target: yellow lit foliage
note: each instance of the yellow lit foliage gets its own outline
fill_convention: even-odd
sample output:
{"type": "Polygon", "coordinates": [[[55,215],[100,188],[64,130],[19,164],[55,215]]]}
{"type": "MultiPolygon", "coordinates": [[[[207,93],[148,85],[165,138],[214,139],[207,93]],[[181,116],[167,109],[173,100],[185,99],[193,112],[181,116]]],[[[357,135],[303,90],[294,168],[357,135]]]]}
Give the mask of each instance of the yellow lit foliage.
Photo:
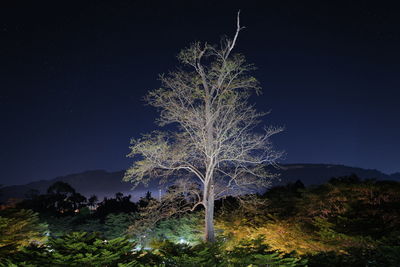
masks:
{"type": "Polygon", "coordinates": [[[4,210],[0,215],[0,253],[9,251],[11,252],[17,250],[21,247],[27,246],[31,243],[42,243],[46,241],[47,237],[45,233],[47,232],[47,225],[40,222],[38,214],[30,210],[21,210],[17,211],[13,210],[4,210]]]}
{"type": "Polygon", "coordinates": [[[295,250],[298,254],[314,253],[335,250],[335,246],[334,246],[321,242],[315,234],[307,233],[301,229],[299,225],[283,221],[269,221],[258,227],[247,226],[243,225],[239,222],[224,222],[218,221],[217,226],[224,234],[232,237],[229,246],[233,246],[237,241],[244,239],[254,239],[261,235],[265,237],[264,242],[270,246],[274,250],[278,250],[289,253],[295,250]]]}

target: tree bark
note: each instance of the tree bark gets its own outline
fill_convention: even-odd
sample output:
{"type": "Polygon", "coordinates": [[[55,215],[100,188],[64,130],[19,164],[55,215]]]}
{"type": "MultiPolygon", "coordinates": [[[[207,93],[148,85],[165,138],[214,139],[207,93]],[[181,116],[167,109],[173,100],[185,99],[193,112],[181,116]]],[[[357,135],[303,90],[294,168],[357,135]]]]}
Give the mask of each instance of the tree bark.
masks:
{"type": "Polygon", "coordinates": [[[205,236],[204,238],[206,242],[215,242],[214,223],[213,217],[214,215],[214,187],[215,186],[211,185],[210,186],[207,196],[205,208],[205,236]]]}

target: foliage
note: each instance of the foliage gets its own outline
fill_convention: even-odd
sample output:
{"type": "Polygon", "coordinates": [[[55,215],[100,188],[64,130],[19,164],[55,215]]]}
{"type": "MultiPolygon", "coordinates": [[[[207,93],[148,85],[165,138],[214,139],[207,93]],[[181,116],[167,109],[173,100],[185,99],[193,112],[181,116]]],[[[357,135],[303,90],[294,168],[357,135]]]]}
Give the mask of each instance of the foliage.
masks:
{"type": "Polygon", "coordinates": [[[396,229],[400,223],[400,183],[392,181],[378,181],[370,180],[362,181],[353,175],[349,177],[341,177],[333,179],[328,183],[317,187],[311,188],[304,192],[301,199],[296,205],[300,211],[295,215],[304,218],[310,218],[319,217],[324,218],[333,223],[337,231],[351,235],[365,235],[365,233],[374,238],[378,238],[396,229]]]}
{"type": "Polygon", "coordinates": [[[51,236],[58,237],[73,232],[93,232],[104,233],[104,226],[99,219],[93,218],[87,208],[84,208],[80,210],[82,211],[72,216],[55,217],[53,216],[49,217],[45,217],[45,219],[49,225],[50,232],[51,236]]]}
{"type": "Polygon", "coordinates": [[[217,227],[223,230],[225,235],[233,236],[230,242],[235,245],[244,236],[255,237],[261,234],[266,236],[265,242],[273,248],[286,252],[295,250],[300,254],[313,254],[333,252],[341,255],[350,250],[356,251],[357,249],[369,251],[387,243],[386,237],[400,227],[400,183],[384,181],[376,181],[370,180],[362,181],[354,176],[334,178],[328,184],[306,188],[298,182],[284,186],[274,188],[263,196],[269,205],[263,208],[263,212],[248,212],[249,208],[231,207],[221,210],[217,220],[217,227]]]}
{"type": "Polygon", "coordinates": [[[285,266],[289,267],[300,266],[307,266],[307,260],[302,259],[294,254],[295,253],[287,254],[283,253],[277,250],[271,252],[271,248],[265,244],[263,235],[253,240],[241,240],[238,245],[228,252],[226,256],[227,260],[234,266],[247,266],[254,265],[258,266],[262,265],[271,266],[285,266]]]}
{"type": "MultiPolygon", "coordinates": [[[[87,219],[83,222],[74,222],[76,223],[74,228],[73,231],[82,232],[98,233],[102,234],[102,236],[106,237],[105,232],[105,225],[101,223],[102,222],[98,219],[87,219]]],[[[124,235],[120,235],[118,237],[122,236],[124,235]]]]}
{"type": "MultiPolygon", "coordinates": [[[[171,218],[178,218],[184,214],[188,214],[193,211],[190,202],[191,195],[190,192],[193,192],[191,188],[195,190],[198,188],[198,184],[187,184],[184,180],[178,179],[173,185],[169,187],[166,193],[162,196],[161,201],[156,200],[149,194],[145,197],[140,199],[138,203],[140,207],[137,220],[129,228],[129,234],[133,236],[136,240],[142,244],[147,243],[151,239],[154,234],[154,230],[157,229],[157,225],[161,224],[171,218]]],[[[162,240],[165,237],[159,236],[162,240]]]]}
{"type": "Polygon", "coordinates": [[[194,244],[198,243],[201,239],[202,231],[204,226],[202,225],[201,214],[197,213],[198,214],[188,214],[178,217],[172,217],[165,220],[159,222],[154,229],[152,229],[150,238],[161,240],[168,240],[174,243],[181,243],[194,244]]]}
{"type": "Polygon", "coordinates": [[[112,213],[127,213],[138,212],[138,205],[130,201],[131,197],[130,195],[126,196],[125,196],[121,193],[116,193],[115,198],[104,198],[104,200],[98,204],[97,208],[95,212],[95,217],[100,218],[103,222],[107,216],[108,215],[112,213]]]}
{"type": "Polygon", "coordinates": [[[133,222],[135,220],[135,216],[133,214],[119,213],[117,214],[109,214],[106,218],[104,227],[105,229],[104,234],[105,238],[110,239],[112,239],[123,236],[126,234],[129,227],[133,222]]]}
{"type": "MultiPolygon", "coordinates": [[[[239,198],[227,197],[216,202],[218,243],[210,244],[198,241],[203,224],[201,223],[202,211],[182,213],[164,217],[146,230],[146,246],[138,250],[139,246],[128,242],[125,237],[114,242],[112,238],[123,235],[128,225],[133,221],[134,225],[143,224],[142,218],[136,213],[119,212],[114,214],[108,207],[104,220],[87,208],[81,208],[79,213],[68,216],[41,216],[49,225],[51,236],[49,242],[45,242],[47,228],[40,221],[37,213],[31,211],[11,209],[0,211],[0,244],[13,243],[0,248],[2,266],[77,266],[78,262],[91,266],[165,266],[252,266],[267,264],[279,266],[304,266],[305,262],[299,259],[307,259],[309,266],[398,266],[400,251],[400,208],[400,183],[383,181],[360,180],[356,176],[333,178],[328,184],[306,188],[299,182],[285,186],[274,188],[262,196],[250,195],[239,198]],[[85,231],[89,233],[71,233],[75,231],[85,231]],[[111,243],[113,247],[106,247],[111,243]]],[[[179,192],[176,196],[168,201],[157,201],[150,196],[142,198],[141,204],[130,202],[129,198],[119,194],[109,203],[126,203],[119,207],[130,207],[129,202],[152,213],[164,205],[184,201],[186,195],[179,191],[179,187],[172,187],[171,191],[179,192]]],[[[104,204],[110,208],[114,205],[104,204]]]]}
{"type": "Polygon", "coordinates": [[[302,193],[304,192],[305,188],[304,184],[299,180],[294,183],[289,183],[284,186],[277,186],[272,188],[265,193],[264,197],[268,199],[269,203],[268,210],[269,214],[276,216],[278,216],[283,219],[292,217],[298,212],[296,203],[300,202],[302,197],[302,193]]]}
{"type": "Polygon", "coordinates": [[[48,232],[47,225],[40,222],[38,214],[30,210],[20,210],[8,209],[0,212],[0,258],[2,258],[5,254],[15,252],[23,247],[33,243],[39,244],[45,242],[47,238],[46,233],[48,232]]]}
{"type": "Polygon", "coordinates": [[[74,217],[70,216],[67,216],[63,217],[46,217],[46,219],[45,219],[49,226],[50,235],[56,237],[62,236],[66,234],[74,231],[74,217]]]}
{"type": "Polygon", "coordinates": [[[156,253],[159,254],[167,266],[223,266],[223,257],[220,243],[211,244],[201,243],[192,247],[186,244],[176,244],[166,240],[159,243],[158,246],[155,244],[156,253]]]}
{"type": "Polygon", "coordinates": [[[235,220],[224,222],[217,219],[216,227],[222,230],[224,234],[229,238],[227,241],[227,245],[231,247],[237,245],[240,240],[244,238],[255,238],[260,235],[265,236],[265,241],[272,249],[281,251],[288,253],[295,251],[300,254],[311,253],[333,250],[337,247],[322,242],[315,233],[304,231],[298,223],[279,220],[269,220],[265,222],[260,226],[255,227],[241,224],[241,219],[240,217],[235,220]]]}
{"type": "Polygon", "coordinates": [[[131,251],[134,245],[124,238],[118,238],[106,241],[101,239],[94,233],[75,232],[58,238],[50,238],[47,245],[31,246],[27,247],[19,253],[12,257],[10,261],[20,266],[27,266],[24,264],[33,264],[33,266],[79,266],[83,265],[90,266],[115,266],[119,263],[128,263],[133,260],[131,257],[131,251]]]}
{"type": "Polygon", "coordinates": [[[221,241],[214,243],[206,243],[202,242],[194,246],[190,246],[186,244],[176,244],[167,240],[156,243],[154,249],[150,250],[140,250],[132,251],[134,244],[123,238],[118,238],[106,241],[102,240],[96,235],[92,233],[79,233],[75,232],[58,238],[50,238],[48,244],[44,245],[31,245],[22,249],[19,254],[15,254],[3,261],[7,264],[0,264],[0,266],[78,266],[82,265],[91,266],[182,266],[187,267],[194,266],[198,267],[203,266],[250,266],[257,265],[280,266],[306,266],[306,261],[300,259],[294,255],[275,251],[271,251],[269,247],[263,244],[262,239],[242,241],[239,245],[231,250],[227,250],[221,241]]]}
{"type": "Polygon", "coordinates": [[[67,183],[59,181],[49,187],[46,194],[39,195],[35,193],[29,193],[29,199],[25,200],[18,204],[18,208],[29,209],[45,214],[60,216],[63,215],[72,215],[80,209],[86,206],[87,198],[80,194],[76,192],[74,188],[67,183]]]}
{"type": "Polygon", "coordinates": [[[400,246],[379,246],[375,248],[351,248],[347,249],[346,253],[338,253],[333,251],[320,253],[313,255],[308,255],[309,265],[311,267],[332,267],[336,266],[349,267],[380,267],[382,266],[395,267],[399,266],[400,260],[400,246]]]}
{"type": "Polygon", "coordinates": [[[88,206],[92,208],[94,208],[98,205],[96,205],[98,201],[98,197],[95,195],[91,195],[88,200],[88,206]]]}
{"type": "Polygon", "coordinates": [[[175,244],[168,241],[162,241],[156,251],[161,255],[163,260],[167,266],[251,266],[306,266],[307,261],[293,255],[285,254],[278,251],[271,251],[269,247],[263,244],[262,237],[254,240],[243,240],[236,246],[229,250],[226,249],[222,240],[219,241],[213,244],[202,242],[192,247],[185,244],[175,244]]]}

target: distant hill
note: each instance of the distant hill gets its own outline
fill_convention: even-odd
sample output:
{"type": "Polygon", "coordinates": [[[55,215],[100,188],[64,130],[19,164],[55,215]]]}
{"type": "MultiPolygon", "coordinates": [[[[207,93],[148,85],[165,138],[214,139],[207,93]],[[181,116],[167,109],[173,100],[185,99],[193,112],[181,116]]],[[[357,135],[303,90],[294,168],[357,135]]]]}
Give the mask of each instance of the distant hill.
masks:
{"type": "MultiPolygon", "coordinates": [[[[101,199],[106,196],[113,196],[116,192],[121,192],[125,194],[131,194],[135,200],[144,195],[146,191],[151,191],[155,197],[159,189],[157,181],[150,184],[148,188],[141,186],[132,191],[130,183],[121,181],[125,171],[109,172],[102,170],[94,170],[60,177],[50,180],[43,180],[29,183],[25,185],[8,186],[1,189],[0,196],[0,202],[3,202],[10,198],[25,198],[27,193],[31,190],[37,190],[41,193],[45,193],[48,187],[57,181],[63,181],[68,183],[80,193],[89,196],[95,194],[101,199]]],[[[376,170],[358,168],[341,165],[323,164],[290,164],[282,166],[282,170],[277,170],[281,175],[279,180],[274,181],[273,185],[281,185],[300,180],[306,185],[321,184],[326,182],[331,178],[355,174],[361,178],[365,179],[392,180],[400,181],[400,173],[389,175],[376,170]]]]}
{"type": "Polygon", "coordinates": [[[354,174],[363,179],[391,180],[400,181],[400,173],[397,173],[389,175],[381,172],[377,170],[345,166],[346,165],[320,164],[290,164],[286,165],[283,165],[283,170],[278,171],[281,175],[279,183],[284,184],[288,182],[293,182],[297,180],[301,180],[305,185],[321,184],[327,182],[330,178],[335,177],[345,176],[349,175],[354,174]]]}
{"type": "Polygon", "coordinates": [[[104,170],[94,170],[92,171],[88,171],[81,173],[62,176],[49,180],[41,180],[23,185],[7,186],[0,189],[0,201],[4,202],[6,200],[10,198],[25,198],[27,193],[31,190],[37,190],[41,193],[45,193],[50,185],[58,181],[62,181],[68,183],[80,193],[86,196],[97,195],[101,199],[104,197],[109,197],[118,192],[134,195],[138,194],[143,195],[147,190],[142,187],[144,186],[138,187],[135,191],[131,191],[132,184],[121,181],[125,171],[112,172],[108,172],[104,170]]]}

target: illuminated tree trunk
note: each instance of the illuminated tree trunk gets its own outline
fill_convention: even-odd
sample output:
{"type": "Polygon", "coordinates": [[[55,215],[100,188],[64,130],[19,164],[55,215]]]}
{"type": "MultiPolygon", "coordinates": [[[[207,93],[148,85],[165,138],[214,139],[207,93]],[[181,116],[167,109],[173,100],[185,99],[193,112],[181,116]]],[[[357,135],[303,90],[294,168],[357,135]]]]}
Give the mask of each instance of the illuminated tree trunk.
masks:
{"type": "Polygon", "coordinates": [[[214,189],[213,185],[210,185],[208,190],[207,199],[205,199],[205,236],[204,238],[206,242],[215,242],[214,223],[213,217],[214,213],[214,189]]]}

